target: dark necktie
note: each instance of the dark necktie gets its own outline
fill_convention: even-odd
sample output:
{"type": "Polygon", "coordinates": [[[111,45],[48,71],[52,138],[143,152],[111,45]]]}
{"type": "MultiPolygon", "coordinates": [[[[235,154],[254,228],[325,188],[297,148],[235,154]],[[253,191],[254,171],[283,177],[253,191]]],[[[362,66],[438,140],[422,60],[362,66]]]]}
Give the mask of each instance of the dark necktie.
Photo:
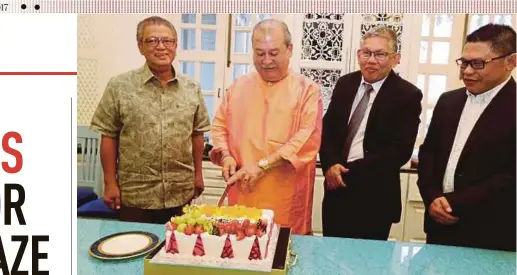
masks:
{"type": "Polygon", "coordinates": [[[362,120],[363,120],[364,114],[369,102],[371,92],[373,91],[373,87],[368,83],[364,83],[365,89],[364,95],[356,107],[348,125],[347,137],[345,143],[343,150],[343,155],[345,163],[347,162],[348,156],[351,146],[353,140],[356,135],[362,120]]]}

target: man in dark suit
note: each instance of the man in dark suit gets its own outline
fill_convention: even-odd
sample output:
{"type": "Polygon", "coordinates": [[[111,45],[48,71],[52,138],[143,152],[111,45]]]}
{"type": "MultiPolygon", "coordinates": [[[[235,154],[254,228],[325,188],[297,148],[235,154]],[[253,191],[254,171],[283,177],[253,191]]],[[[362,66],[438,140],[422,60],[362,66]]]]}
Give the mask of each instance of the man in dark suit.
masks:
{"type": "Polygon", "coordinates": [[[457,61],[465,87],[442,94],[436,105],[426,138],[420,149],[419,156],[419,188],[426,207],[424,226],[427,236],[427,243],[507,250],[515,251],[516,247],[516,90],[516,84],[511,74],[516,65],[516,35],[514,30],[507,26],[490,24],[475,31],[467,37],[462,56],[457,61]]]}
{"type": "Polygon", "coordinates": [[[323,223],[323,235],[340,237],[387,240],[392,223],[400,221],[401,209],[400,169],[409,159],[413,150],[420,120],[422,93],[418,88],[400,77],[392,69],[399,63],[400,55],[397,51],[396,34],[388,28],[382,27],[366,34],[361,41],[361,46],[357,54],[360,70],[341,77],[336,84],[330,104],[323,120],[322,144],[320,151],[320,157],[325,180],[325,190],[322,215],[323,223]]]}

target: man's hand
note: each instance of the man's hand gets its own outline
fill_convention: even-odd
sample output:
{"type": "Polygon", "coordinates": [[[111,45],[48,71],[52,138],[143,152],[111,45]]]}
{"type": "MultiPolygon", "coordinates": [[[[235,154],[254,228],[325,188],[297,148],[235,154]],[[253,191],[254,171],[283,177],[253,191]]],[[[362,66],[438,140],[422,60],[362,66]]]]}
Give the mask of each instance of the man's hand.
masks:
{"type": "Polygon", "coordinates": [[[332,190],[342,187],[347,187],[347,186],[344,182],[341,175],[343,173],[348,173],[349,169],[346,168],[340,164],[335,164],[328,169],[325,174],[325,177],[327,181],[327,189],[332,190]]]}
{"type": "Polygon", "coordinates": [[[198,198],[203,192],[205,188],[204,186],[204,182],[202,177],[196,177],[195,180],[195,190],[194,199],[198,198]]]}
{"type": "Polygon", "coordinates": [[[452,213],[452,209],[449,204],[446,198],[442,196],[443,197],[436,198],[431,204],[429,208],[429,213],[432,218],[437,222],[444,225],[450,225],[455,223],[458,221],[458,217],[454,217],[449,213],[452,213]]]}
{"type": "Polygon", "coordinates": [[[234,175],[236,170],[237,165],[235,160],[233,157],[229,156],[230,157],[225,157],[223,160],[223,165],[222,173],[223,177],[226,182],[230,179],[230,177],[234,175]]]}
{"type": "Polygon", "coordinates": [[[104,195],[103,200],[104,198],[104,203],[109,207],[114,210],[119,210],[120,208],[120,191],[117,182],[107,182],[105,185],[104,195]]]}
{"type": "Polygon", "coordinates": [[[255,186],[258,180],[265,174],[265,170],[264,170],[256,165],[247,165],[238,171],[227,181],[227,185],[231,185],[236,184],[241,192],[250,191],[248,192],[253,192],[255,186]]]}

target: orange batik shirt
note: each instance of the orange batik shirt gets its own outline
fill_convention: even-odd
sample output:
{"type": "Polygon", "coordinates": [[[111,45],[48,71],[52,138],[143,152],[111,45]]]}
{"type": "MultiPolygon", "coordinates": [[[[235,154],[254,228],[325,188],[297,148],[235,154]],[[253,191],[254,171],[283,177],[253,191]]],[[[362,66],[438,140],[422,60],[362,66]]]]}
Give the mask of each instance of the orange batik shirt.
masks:
{"type": "Polygon", "coordinates": [[[253,192],[240,192],[236,185],[229,190],[229,205],[235,204],[275,210],[275,223],[291,227],[293,234],[306,234],[311,232],[313,193],[316,163],[316,157],[319,150],[321,139],[323,108],[319,85],[302,75],[291,71],[286,78],[276,83],[271,84],[263,80],[257,72],[250,73],[237,79],[227,91],[215,115],[211,130],[214,149],[211,153],[211,161],[221,166],[221,156],[228,153],[235,158],[238,168],[248,165],[254,165],[261,159],[275,152],[293,165],[274,168],[265,174],[257,183],[253,192]]]}

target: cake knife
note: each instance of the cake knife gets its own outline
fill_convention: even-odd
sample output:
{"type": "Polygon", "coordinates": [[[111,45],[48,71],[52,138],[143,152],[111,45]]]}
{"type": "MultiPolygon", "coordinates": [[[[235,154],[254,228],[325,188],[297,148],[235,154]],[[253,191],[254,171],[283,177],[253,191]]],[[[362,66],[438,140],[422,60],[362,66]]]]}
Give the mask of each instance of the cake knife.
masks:
{"type": "Polygon", "coordinates": [[[227,185],[223,193],[220,198],[218,203],[218,207],[221,207],[223,204],[228,193],[231,186],[232,185],[227,185]]]}

